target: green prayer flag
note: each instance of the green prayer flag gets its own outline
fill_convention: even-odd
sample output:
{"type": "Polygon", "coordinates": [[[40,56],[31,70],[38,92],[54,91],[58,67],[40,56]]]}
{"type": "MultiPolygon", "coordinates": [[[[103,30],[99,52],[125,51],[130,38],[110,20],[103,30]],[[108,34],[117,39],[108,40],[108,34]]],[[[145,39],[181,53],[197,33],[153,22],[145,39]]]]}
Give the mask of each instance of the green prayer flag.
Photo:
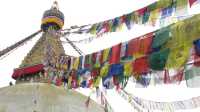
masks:
{"type": "Polygon", "coordinates": [[[156,70],[163,70],[167,61],[169,53],[170,50],[168,49],[164,49],[164,50],[157,52],[151,54],[149,58],[149,64],[151,69],[156,70]]]}
{"type": "Polygon", "coordinates": [[[153,41],[152,48],[157,48],[163,45],[171,38],[170,31],[170,27],[166,27],[164,28],[163,28],[159,30],[155,33],[155,38],[154,36],[153,41]]]}
{"type": "Polygon", "coordinates": [[[147,11],[152,11],[156,9],[157,3],[156,1],[155,3],[153,3],[150,5],[149,5],[147,9],[149,10],[147,11]]]}

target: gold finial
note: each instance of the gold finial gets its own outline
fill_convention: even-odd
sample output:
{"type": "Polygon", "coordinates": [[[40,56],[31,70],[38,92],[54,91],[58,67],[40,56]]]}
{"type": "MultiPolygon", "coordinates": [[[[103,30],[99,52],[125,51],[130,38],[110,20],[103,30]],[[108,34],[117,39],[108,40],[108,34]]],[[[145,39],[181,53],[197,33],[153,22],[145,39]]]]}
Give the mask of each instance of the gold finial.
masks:
{"type": "Polygon", "coordinates": [[[52,8],[54,8],[58,9],[58,2],[57,1],[53,1],[55,2],[53,3],[52,8]]]}
{"type": "Polygon", "coordinates": [[[55,2],[53,3],[57,5],[59,3],[57,1],[53,1],[55,2]]]}

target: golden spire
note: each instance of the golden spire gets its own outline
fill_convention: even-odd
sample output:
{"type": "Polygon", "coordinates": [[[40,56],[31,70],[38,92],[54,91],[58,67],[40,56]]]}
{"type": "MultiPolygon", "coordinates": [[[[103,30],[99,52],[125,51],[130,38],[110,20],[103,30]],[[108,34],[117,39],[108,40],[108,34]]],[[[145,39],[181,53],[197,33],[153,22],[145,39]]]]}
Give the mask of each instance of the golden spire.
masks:
{"type": "Polygon", "coordinates": [[[56,8],[58,10],[59,9],[58,4],[58,2],[56,1],[54,1],[52,7],[52,8],[56,8]]]}

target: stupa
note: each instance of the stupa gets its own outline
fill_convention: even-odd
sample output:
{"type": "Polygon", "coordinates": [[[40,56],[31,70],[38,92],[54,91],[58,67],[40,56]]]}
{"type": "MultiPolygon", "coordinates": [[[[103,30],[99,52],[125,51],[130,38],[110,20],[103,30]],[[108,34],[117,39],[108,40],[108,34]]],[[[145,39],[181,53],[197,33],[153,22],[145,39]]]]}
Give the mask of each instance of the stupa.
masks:
{"type": "MultiPolygon", "coordinates": [[[[50,10],[45,11],[42,18],[41,30],[36,33],[42,32],[41,38],[39,39],[31,50],[24,59],[19,67],[20,68],[15,69],[11,77],[16,80],[16,85],[8,87],[1,88],[0,93],[0,112],[103,112],[104,110],[103,106],[100,105],[91,100],[89,106],[85,106],[85,102],[89,99],[87,96],[82,95],[74,90],[64,88],[53,85],[47,83],[48,81],[48,76],[45,72],[49,70],[53,71],[56,67],[56,61],[62,57],[67,58],[68,56],[66,55],[60,39],[59,35],[55,35],[55,32],[61,30],[64,24],[64,15],[58,8],[58,3],[54,1],[54,3],[50,10]]],[[[4,51],[9,51],[9,48],[4,51]]]]}

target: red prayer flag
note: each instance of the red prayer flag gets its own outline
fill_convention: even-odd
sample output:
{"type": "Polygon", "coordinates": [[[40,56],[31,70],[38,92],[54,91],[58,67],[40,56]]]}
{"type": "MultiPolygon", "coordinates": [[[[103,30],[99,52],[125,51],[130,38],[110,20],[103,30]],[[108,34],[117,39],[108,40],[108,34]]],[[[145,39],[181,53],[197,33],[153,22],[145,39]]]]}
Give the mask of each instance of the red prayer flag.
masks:
{"type": "Polygon", "coordinates": [[[176,75],[172,77],[172,81],[174,81],[178,82],[179,85],[180,83],[183,79],[184,71],[184,69],[179,69],[181,70],[178,70],[176,75]]]}
{"type": "Polygon", "coordinates": [[[98,52],[96,52],[92,54],[92,63],[95,64],[96,63],[97,53],[98,52]]]}
{"type": "Polygon", "coordinates": [[[95,78],[96,77],[100,74],[100,68],[94,68],[91,73],[91,76],[95,78]]]}
{"type": "Polygon", "coordinates": [[[90,88],[92,86],[93,82],[93,80],[91,78],[88,83],[88,88],[90,88]]]}
{"type": "Polygon", "coordinates": [[[143,7],[145,8],[142,8],[138,10],[137,11],[139,15],[145,15],[143,14],[147,11],[147,7],[143,7]]]}
{"type": "Polygon", "coordinates": [[[149,65],[147,56],[144,57],[143,57],[136,59],[133,63],[133,72],[137,74],[148,73],[149,71],[149,65]]]}
{"type": "Polygon", "coordinates": [[[110,28],[109,27],[109,21],[105,21],[103,24],[104,32],[109,32],[110,28]]]}
{"type": "Polygon", "coordinates": [[[103,51],[104,50],[100,51],[99,62],[101,64],[103,64],[103,51]]]}
{"type": "Polygon", "coordinates": [[[190,7],[198,0],[189,0],[190,7]]]}
{"type": "Polygon", "coordinates": [[[171,82],[169,74],[169,72],[170,71],[166,70],[164,72],[164,83],[167,84],[171,82]]]}
{"type": "Polygon", "coordinates": [[[129,41],[128,44],[127,56],[136,56],[141,54],[145,55],[151,52],[152,49],[151,48],[152,43],[154,34],[153,33],[152,31],[151,33],[149,33],[143,36],[135,38],[129,41]]]}
{"type": "Polygon", "coordinates": [[[179,70],[178,70],[174,76],[169,76],[169,71],[167,70],[164,71],[164,82],[165,84],[174,83],[175,82],[176,83],[177,81],[179,85],[180,83],[183,79],[184,70],[183,72],[184,69],[181,69],[179,70]]]}
{"type": "Polygon", "coordinates": [[[72,70],[70,75],[72,76],[72,80],[76,80],[77,79],[77,75],[75,71],[76,70],[72,70]]]}
{"type": "Polygon", "coordinates": [[[126,19],[126,16],[124,15],[120,17],[120,23],[124,23],[126,19]]]}
{"type": "Polygon", "coordinates": [[[118,44],[112,47],[111,52],[112,50],[110,58],[109,59],[109,64],[115,64],[119,63],[120,59],[121,46],[121,42],[120,44],[118,44]]]}
{"type": "Polygon", "coordinates": [[[127,55],[130,56],[132,56],[138,53],[139,53],[140,49],[140,39],[139,38],[135,38],[135,39],[130,40],[128,44],[128,51],[127,55]]]}
{"type": "Polygon", "coordinates": [[[139,47],[140,45],[140,53],[145,54],[145,55],[151,52],[152,49],[151,48],[152,43],[153,39],[153,33],[148,33],[148,34],[143,37],[145,38],[141,38],[140,43],[139,47]]]}

